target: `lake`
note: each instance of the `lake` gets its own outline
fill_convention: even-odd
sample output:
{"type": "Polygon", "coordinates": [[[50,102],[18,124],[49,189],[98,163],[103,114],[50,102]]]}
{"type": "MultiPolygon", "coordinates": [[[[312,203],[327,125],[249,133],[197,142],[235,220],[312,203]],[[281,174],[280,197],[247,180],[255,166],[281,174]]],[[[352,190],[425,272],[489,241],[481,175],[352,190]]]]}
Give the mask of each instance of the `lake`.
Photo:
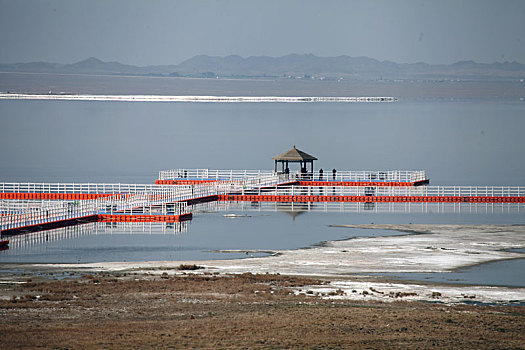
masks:
{"type": "MultiPolygon", "coordinates": [[[[349,170],[426,170],[432,185],[484,185],[515,186],[524,185],[525,163],[522,158],[525,153],[525,105],[521,102],[486,102],[480,101],[365,103],[149,103],[127,102],[14,101],[0,101],[0,180],[6,182],[92,182],[153,183],[159,170],[177,168],[242,169],[273,169],[272,157],[294,146],[319,158],[314,168],[349,170]]],[[[184,227],[166,227],[159,223],[147,228],[140,227],[110,226],[101,223],[48,234],[48,239],[29,237],[16,248],[0,253],[0,262],[71,262],[218,259],[246,257],[253,253],[216,253],[223,249],[260,250],[293,249],[315,245],[323,241],[345,239],[359,236],[397,234],[385,231],[341,230],[327,226],[331,224],[393,223],[525,224],[523,207],[520,213],[497,210],[492,214],[485,206],[476,214],[455,211],[446,213],[407,211],[401,213],[347,212],[332,210],[327,212],[247,211],[236,208],[198,214],[184,227]],[[237,213],[250,216],[225,219],[224,213],[237,213]]]]}
{"type": "Polygon", "coordinates": [[[244,169],[273,169],[272,157],[294,146],[317,157],[316,169],[381,170],[426,170],[433,185],[524,185],[525,164],[522,160],[525,149],[525,140],[523,136],[525,107],[524,103],[498,102],[411,102],[379,103],[171,103],[93,102],[52,101],[0,101],[0,178],[6,181],[115,182],[153,183],[159,170],[175,168],[244,169]]]}

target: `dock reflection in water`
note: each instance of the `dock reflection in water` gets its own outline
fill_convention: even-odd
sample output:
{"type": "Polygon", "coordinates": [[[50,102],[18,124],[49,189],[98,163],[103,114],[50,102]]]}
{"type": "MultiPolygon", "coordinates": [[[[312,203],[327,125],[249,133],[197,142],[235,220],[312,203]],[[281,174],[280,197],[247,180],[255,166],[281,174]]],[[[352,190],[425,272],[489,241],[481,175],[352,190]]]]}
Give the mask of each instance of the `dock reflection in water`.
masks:
{"type": "Polygon", "coordinates": [[[175,261],[244,258],[249,256],[242,251],[295,249],[314,245],[324,241],[347,239],[355,237],[396,235],[400,232],[384,230],[343,230],[331,228],[330,224],[394,224],[398,223],[489,224],[523,224],[525,210],[522,203],[355,203],[348,202],[332,203],[220,202],[210,202],[193,206],[194,219],[188,222],[172,223],[91,223],[51,230],[9,236],[10,250],[0,252],[0,263],[62,263],[126,261],[175,261]],[[238,254],[216,253],[222,250],[239,250],[238,254]]]}
{"type": "Polygon", "coordinates": [[[188,230],[187,222],[167,223],[158,223],[146,222],[142,223],[102,222],[96,222],[49,230],[9,236],[10,243],[9,245],[11,250],[15,249],[40,245],[44,243],[93,235],[114,234],[140,234],[144,233],[149,234],[175,234],[185,232],[188,230]]]}
{"type": "Polygon", "coordinates": [[[173,257],[174,253],[181,249],[180,243],[173,243],[173,237],[188,231],[188,222],[168,223],[112,223],[98,222],[96,223],[88,223],[56,229],[9,236],[9,249],[0,253],[0,262],[73,263],[81,262],[110,261],[148,260],[155,256],[155,251],[164,251],[164,255],[173,257]]]}
{"type": "Polygon", "coordinates": [[[296,212],[310,211],[315,212],[367,213],[381,213],[434,214],[479,214],[483,215],[500,214],[525,214],[525,205],[518,203],[430,203],[426,202],[422,203],[378,203],[372,202],[368,203],[352,202],[309,202],[305,203],[299,202],[237,202],[225,201],[223,202],[214,202],[196,206],[194,210],[198,212],[198,210],[229,211],[273,211],[296,212]]]}

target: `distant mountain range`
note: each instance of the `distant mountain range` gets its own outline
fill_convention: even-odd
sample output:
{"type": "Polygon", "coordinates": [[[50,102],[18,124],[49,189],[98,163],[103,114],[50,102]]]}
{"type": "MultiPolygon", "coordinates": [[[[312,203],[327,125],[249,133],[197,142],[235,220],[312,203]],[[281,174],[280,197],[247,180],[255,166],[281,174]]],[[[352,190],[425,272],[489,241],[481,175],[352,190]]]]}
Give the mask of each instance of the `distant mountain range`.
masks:
{"type": "Polygon", "coordinates": [[[372,58],[343,56],[331,57],[319,57],[309,54],[302,55],[292,54],[280,57],[256,56],[245,58],[235,55],[221,57],[197,55],[177,65],[138,66],[128,65],[116,62],[104,62],[94,57],[72,64],[63,64],[43,62],[0,64],[0,72],[22,72],[68,74],[159,76],[216,78],[273,78],[333,80],[338,79],[378,80],[385,79],[424,79],[437,80],[442,79],[481,80],[513,80],[525,78],[525,65],[517,62],[507,62],[487,64],[470,61],[463,61],[448,65],[432,65],[425,63],[398,63],[387,61],[379,61],[372,58]]]}

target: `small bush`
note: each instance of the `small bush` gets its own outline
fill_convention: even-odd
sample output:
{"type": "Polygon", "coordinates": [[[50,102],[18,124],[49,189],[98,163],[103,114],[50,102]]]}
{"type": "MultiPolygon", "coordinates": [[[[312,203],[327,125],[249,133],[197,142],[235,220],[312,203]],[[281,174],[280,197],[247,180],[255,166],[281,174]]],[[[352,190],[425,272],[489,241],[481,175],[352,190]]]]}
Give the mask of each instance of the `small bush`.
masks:
{"type": "Polygon", "coordinates": [[[193,270],[204,269],[204,267],[193,264],[194,265],[188,265],[182,264],[178,266],[177,269],[182,271],[187,270],[193,270]]]}

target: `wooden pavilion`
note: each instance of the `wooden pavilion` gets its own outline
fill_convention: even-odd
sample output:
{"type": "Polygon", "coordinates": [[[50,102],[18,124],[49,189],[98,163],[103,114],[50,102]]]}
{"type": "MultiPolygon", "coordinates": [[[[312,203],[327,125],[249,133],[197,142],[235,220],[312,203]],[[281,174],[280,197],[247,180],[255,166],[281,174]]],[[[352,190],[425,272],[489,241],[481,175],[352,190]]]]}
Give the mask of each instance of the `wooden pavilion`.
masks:
{"type": "Polygon", "coordinates": [[[310,163],[311,167],[311,173],[313,174],[314,170],[313,163],[314,160],[318,160],[317,158],[302,151],[296,148],[294,144],[293,148],[283,153],[272,158],[275,162],[275,172],[277,172],[278,164],[280,162],[282,166],[282,173],[286,173],[289,172],[289,163],[300,163],[301,170],[305,172],[307,171],[307,164],[310,163]]]}

